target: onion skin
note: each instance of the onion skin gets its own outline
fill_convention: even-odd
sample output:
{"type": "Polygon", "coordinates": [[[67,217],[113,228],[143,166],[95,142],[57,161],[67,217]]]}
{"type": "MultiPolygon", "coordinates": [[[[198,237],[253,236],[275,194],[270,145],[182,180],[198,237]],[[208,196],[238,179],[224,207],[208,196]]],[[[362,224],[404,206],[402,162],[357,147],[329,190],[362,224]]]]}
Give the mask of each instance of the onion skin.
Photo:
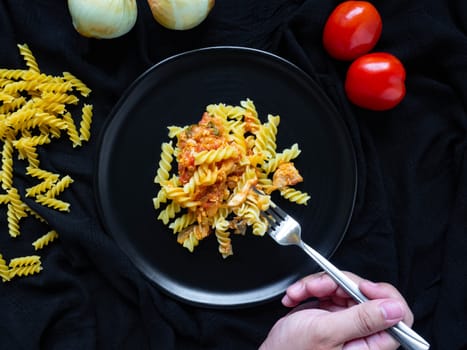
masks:
{"type": "Polygon", "coordinates": [[[163,26],[169,29],[176,30],[186,30],[194,28],[204,21],[212,9],[215,3],[215,0],[147,0],[153,16],[156,21],[163,26]]]}
{"type": "Polygon", "coordinates": [[[130,31],[136,23],[137,17],[137,7],[136,0],[68,0],[68,7],[72,20],[73,25],[77,32],[85,37],[101,39],[110,39],[122,36],[130,31]]]}

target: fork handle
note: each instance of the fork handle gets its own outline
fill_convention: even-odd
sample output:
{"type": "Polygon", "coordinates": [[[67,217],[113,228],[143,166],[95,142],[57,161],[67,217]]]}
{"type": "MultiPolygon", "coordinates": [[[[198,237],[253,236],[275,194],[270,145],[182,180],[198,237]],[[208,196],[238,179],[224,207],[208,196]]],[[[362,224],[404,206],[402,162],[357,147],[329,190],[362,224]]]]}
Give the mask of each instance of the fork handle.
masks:
{"type": "MultiPolygon", "coordinates": [[[[357,302],[362,303],[369,300],[361,292],[358,287],[358,285],[317,251],[302,241],[299,246],[314,259],[317,264],[340,286],[357,302]]],[[[399,342],[404,349],[411,350],[427,350],[430,348],[430,344],[417,333],[407,326],[404,322],[401,321],[386,330],[389,334],[399,342]]]]}

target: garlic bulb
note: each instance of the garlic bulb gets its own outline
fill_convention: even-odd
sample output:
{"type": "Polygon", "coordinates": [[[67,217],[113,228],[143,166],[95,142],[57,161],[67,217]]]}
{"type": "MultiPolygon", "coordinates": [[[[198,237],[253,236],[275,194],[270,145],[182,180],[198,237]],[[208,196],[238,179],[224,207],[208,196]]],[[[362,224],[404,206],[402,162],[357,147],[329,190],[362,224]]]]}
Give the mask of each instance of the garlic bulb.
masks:
{"type": "Polygon", "coordinates": [[[136,0],[68,0],[68,6],[72,19],[73,26],[82,36],[103,39],[109,39],[118,37],[123,35],[130,31],[136,22],[137,16],[137,7],[136,0]]]}
{"type": "Polygon", "coordinates": [[[168,29],[181,30],[185,30],[190,29],[198,25],[203,21],[204,21],[214,5],[215,0],[147,0],[154,18],[159,23],[168,29]]]}

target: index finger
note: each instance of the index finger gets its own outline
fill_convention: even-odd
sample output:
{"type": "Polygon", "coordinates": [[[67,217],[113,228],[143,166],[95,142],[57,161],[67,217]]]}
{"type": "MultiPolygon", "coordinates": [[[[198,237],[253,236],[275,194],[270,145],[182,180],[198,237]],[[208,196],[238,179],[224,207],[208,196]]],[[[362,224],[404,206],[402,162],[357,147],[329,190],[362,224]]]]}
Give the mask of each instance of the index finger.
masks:
{"type": "Polygon", "coordinates": [[[282,300],[282,302],[285,306],[292,307],[296,306],[301,302],[313,297],[321,298],[333,296],[336,294],[336,290],[340,287],[326,274],[321,272],[319,273],[311,274],[297,281],[287,288],[286,293],[282,300]]]}
{"type": "MultiPolygon", "coordinates": [[[[282,303],[286,306],[293,307],[301,302],[313,297],[321,298],[326,297],[336,297],[344,299],[350,299],[348,293],[337,284],[330,276],[323,272],[311,274],[297,281],[286,289],[286,294],[283,298],[282,303]]],[[[352,273],[347,271],[342,272],[358,285],[360,289],[369,299],[390,298],[400,299],[406,302],[396,288],[389,284],[385,283],[374,283],[352,273]]]]}

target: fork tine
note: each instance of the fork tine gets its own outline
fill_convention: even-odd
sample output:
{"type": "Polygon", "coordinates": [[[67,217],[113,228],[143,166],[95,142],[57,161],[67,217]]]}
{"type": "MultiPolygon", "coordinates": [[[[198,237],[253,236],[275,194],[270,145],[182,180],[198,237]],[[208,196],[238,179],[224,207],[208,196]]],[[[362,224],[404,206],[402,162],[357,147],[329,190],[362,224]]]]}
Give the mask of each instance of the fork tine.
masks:
{"type": "MultiPolygon", "coordinates": [[[[274,202],[270,201],[270,205],[268,209],[262,212],[261,214],[267,219],[271,226],[280,222],[286,218],[288,214],[279,207],[274,202]]],[[[253,187],[253,191],[260,195],[265,195],[265,193],[259,190],[255,187],[253,187]]]]}
{"type": "Polygon", "coordinates": [[[273,219],[269,214],[265,212],[261,212],[260,215],[265,218],[268,222],[270,228],[271,228],[277,224],[277,220],[273,219]]]}
{"type": "Polygon", "coordinates": [[[283,217],[279,214],[281,213],[277,212],[273,206],[273,204],[271,201],[271,206],[264,212],[269,216],[270,216],[275,220],[273,221],[279,222],[283,220],[283,217]]]}
{"type": "Polygon", "coordinates": [[[274,212],[275,215],[281,220],[285,219],[288,215],[288,214],[273,202],[271,200],[271,204],[269,210],[270,212],[274,212]]]}

